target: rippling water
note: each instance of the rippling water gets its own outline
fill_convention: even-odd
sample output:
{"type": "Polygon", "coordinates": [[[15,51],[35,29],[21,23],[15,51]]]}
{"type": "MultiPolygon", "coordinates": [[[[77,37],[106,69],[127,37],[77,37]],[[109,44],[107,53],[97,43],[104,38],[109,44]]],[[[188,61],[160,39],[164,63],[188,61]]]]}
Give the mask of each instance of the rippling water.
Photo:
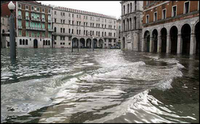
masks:
{"type": "Polygon", "coordinates": [[[126,123],[149,122],[161,123],[164,122],[199,122],[199,58],[195,57],[167,55],[116,50],[86,50],[86,49],[71,53],[71,49],[17,49],[17,60],[14,64],[10,62],[9,53],[9,49],[1,49],[1,122],[19,122],[23,123],[28,122],[43,122],[47,123],[58,122],[71,123],[75,122],[88,123],[126,123]]]}

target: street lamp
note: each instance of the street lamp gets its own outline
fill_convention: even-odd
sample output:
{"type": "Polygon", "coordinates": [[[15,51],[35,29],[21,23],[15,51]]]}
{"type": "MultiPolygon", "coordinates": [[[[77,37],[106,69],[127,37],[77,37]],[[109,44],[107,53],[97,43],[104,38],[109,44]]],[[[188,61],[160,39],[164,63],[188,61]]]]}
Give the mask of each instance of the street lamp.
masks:
{"type": "Polygon", "coordinates": [[[15,37],[15,31],[14,27],[15,29],[14,16],[14,12],[13,14],[15,7],[15,6],[12,1],[8,4],[8,7],[11,13],[9,20],[10,26],[10,52],[11,60],[17,59],[16,58],[16,52],[15,37]]]}

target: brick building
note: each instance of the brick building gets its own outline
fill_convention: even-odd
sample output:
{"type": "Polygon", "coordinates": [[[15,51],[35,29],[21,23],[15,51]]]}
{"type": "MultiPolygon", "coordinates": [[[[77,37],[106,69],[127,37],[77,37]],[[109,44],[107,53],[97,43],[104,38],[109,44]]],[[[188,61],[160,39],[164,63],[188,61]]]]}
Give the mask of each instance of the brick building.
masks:
{"type": "MultiPolygon", "coordinates": [[[[14,1],[15,7],[14,14],[15,12],[15,21],[16,39],[16,44],[18,48],[36,48],[51,47],[52,43],[52,30],[53,32],[52,25],[52,8],[48,6],[43,5],[40,3],[33,1],[14,1]]],[[[10,11],[8,8],[9,1],[2,3],[1,8],[3,10],[1,14],[2,17],[6,16],[9,17],[10,15],[10,11]]],[[[5,47],[9,47],[9,42],[8,45],[5,47]]],[[[5,41],[8,42],[10,41],[5,41]]]]}
{"type": "Polygon", "coordinates": [[[143,5],[144,11],[143,21],[142,42],[142,51],[149,52],[167,53],[178,54],[188,54],[192,55],[195,54],[199,54],[199,1],[144,1],[143,5]]]}

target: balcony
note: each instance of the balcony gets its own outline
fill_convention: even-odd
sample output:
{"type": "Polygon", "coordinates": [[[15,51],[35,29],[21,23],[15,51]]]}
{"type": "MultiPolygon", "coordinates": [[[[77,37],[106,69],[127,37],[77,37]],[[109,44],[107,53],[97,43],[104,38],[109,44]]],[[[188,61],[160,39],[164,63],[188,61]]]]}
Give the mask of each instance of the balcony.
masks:
{"type": "Polygon", "coordinates": [[[47,29],[35,27],[29,27],[29,26],[25,28],[28,30],[34,30],[41,31],[45,31],[47,29]]]}
{"type": "Polygon", "coordinates": [[[48,20],[48,23],[52,23],[52,20],[48,20]]]}
{"type": "Polygon", "coordinates": [[[45,22],[45,19],[43,18],[40,20],[43,22],[45,22]]]}
{"type": "Polygon", "coordinates": [[[18,19],[22,19],[22,16],[20,15],[18,15],[18,19]]]}
{"type": "Polygon", "coordinates": [[[28,20],[30,19],[29,16],[26,16],[25,19],[28,20]]]}
{"type": "Polygon", "coordinates": [[[32,21],[40,21],[40,18],[31,18],[32,21]]]}
{"type": "Polygon", "coordinates": [[[18,26],[18,29],[22,29],[22,26],[18,26]]]}

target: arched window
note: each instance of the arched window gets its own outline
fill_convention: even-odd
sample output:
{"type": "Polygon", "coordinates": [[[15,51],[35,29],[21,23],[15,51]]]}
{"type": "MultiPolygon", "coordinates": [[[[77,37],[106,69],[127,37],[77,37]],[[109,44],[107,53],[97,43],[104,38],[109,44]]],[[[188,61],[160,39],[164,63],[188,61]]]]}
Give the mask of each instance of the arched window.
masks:
{"type": "Polygon", "coordinates": [[[56,27],[54,27],[54,32],[56,32],[56,27]]]}
{"type": "Polygon", "coordinates": [[[26,45],[28,45],[28,40],[26,38],[26,45]]]}
{"type": "Polygon", "coordinates": [[[23,45],[25,45],[25,40],[23,38],[23,45]]]}
{"type": "Polygon", "coordinates": [[[22,39],[20,39],[20,45],[22,45],[22,39]]]}
{"type": "Polygon", "coordinates": [[[5,30],[3,28],[2,33],[5,33],[5,30]]]}
{"type": "Polygon", "coordinates": [[[130,12],[132,12],[132,3],[130,3],[130,12]]]}

